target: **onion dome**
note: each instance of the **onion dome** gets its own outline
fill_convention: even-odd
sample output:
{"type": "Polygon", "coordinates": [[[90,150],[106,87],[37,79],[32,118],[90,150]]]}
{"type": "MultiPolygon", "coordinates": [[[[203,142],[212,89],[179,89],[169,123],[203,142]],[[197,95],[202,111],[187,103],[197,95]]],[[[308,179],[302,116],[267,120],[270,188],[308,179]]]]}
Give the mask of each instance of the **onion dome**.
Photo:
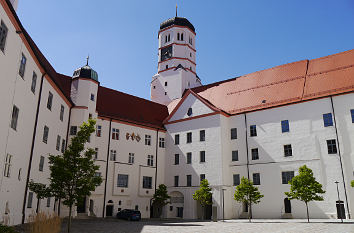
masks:
{"type": "Polygon", "coordinates": [[[88,57],[87,59],[87,64],[84,66],[75,70],[73,74],[73,78],[78,78],[78,77],[91,79],[97,81],[98,83],[98,75],[96,71],[91,68],[88,64],[88,57]]]}
{"type": "Polygon", "coordinates": [[[194,27],[188,20],[188,19],[181,17],[176,17],[178,16],[171,18],[165,21],[160,24],[160,30],[161,30],[170,26],[175,25],[188,27],[190,29],[194,32],[195,32],[195,28],[194,27]]]}

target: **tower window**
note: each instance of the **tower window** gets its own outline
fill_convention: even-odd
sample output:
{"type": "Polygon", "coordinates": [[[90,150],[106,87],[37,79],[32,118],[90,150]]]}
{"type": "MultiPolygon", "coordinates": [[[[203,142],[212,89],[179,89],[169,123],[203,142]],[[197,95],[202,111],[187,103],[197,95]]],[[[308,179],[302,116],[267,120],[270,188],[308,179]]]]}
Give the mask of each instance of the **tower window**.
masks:
{"type": "Polygon", "coordinates": [[[168,69],[168,65],[166,65],[166,69],[168,69]]]}
{"type": "Polygon", "coordinates": [[[187,114],[189,116],[191,116],[193,112],[192,113],[192,108],[189,108],[187,114]]]}
{"type": "Polygon", "coordinates": [[[170,42],[170,34],[168,34],[168,42],[170,42]]]}
{"type": "Polygon", "coordinates": [[[165,92],[165,95],[167,95],[167,92],[165,92]]]}
{"type": "Polygon", "coordinates": [[[167,86],[167,82],[166,81],[164,85],[167,86]]]}
{"type": "Polygon", "coordinates": [[[153,89],[156,89],[156,86],[153,86],[153,89]]]}
{"type": "Polygon", "coordinates": [[[167,34],[165,37],[165,43],[167,43],[167,34]]]}
{"type": "Polygon", "coordinates": [[[182,32],[181,35],[181,41],[184,41],[184,36],[183,38],[184,34],[182,32]]]}
{"type": "Polygon", "coordinates": [[[190,53],[190,57],[192,57],[192,53],[190,53]]]}
{"type": "Polygon", "coordinates": [[[180,33],[177,33],[177,40],[180,40],[180,33]]]}

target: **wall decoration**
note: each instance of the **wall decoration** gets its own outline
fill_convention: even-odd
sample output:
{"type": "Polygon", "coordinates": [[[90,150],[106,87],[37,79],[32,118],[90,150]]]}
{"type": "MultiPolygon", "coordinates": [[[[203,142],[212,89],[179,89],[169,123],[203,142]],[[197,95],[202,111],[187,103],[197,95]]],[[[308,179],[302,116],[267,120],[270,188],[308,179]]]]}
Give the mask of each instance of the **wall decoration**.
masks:
{"type": "Polygon", "coordinates": [[[141,139],[141,138],[139,134],[132,133],[130,134],[131,133],[126,133],[126,138],[127,140],[131,139],[132,141],[136,140],[138,143],[141,139]]]}

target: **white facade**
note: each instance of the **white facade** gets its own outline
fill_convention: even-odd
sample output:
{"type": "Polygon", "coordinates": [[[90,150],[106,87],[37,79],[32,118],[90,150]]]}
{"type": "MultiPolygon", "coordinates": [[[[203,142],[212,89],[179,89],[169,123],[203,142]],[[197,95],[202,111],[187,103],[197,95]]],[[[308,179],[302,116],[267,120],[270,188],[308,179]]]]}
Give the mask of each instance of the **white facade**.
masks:
{"type": "MultiPolygon", "coordinates": [[[[97,79],[74,75],[70,82],[69,95],[55,81],[54,73],[41,62],[38,54],[29,43],[19,24],[14,18],[6,1],[0,0],[0,18],[8,30],[5,47],[0,52],[0,75],[2,79],[0,104],[3,113],[0,119],[0,221],[10,225],[19,224],[35,211],[38,200],[26,187],[30,180],[47,184],[49,176],[48,154],[61,154],[71,137],[73,127],[78,127],[91,117],[97,119],[97,130],[86,145],[97,150],[96,164],[100,166],[99,174],[104,181],[76,211],[90,216],[103,217],[114,215],[121,209],[140,209],[143,219],[151,216],[151,200],[158,184],[166,184],[172,201],[163,210],[163,217],[192,219],[201,218],[202,212],[197,202],[191,196],[199,186],[201,178],[206,177],[213,190],[213,205],[217,210],[214,214],[220,219],[242,218],[246,216],[243,206],[232,199],[235,189],[233,176],[253,178],[253,174],[258,173],[260,177],[259,189],[264,196],[259,204],[252,206],[253,218],[305,218],[307,213],[303,202],[291,201],[291,213],[285,213],[284,192],[289,191],[289,184],[282,184],[282,172],[293,172],[296,176],[299,166],[306,165],[312,169],[317,180],[322,184],[325,191],[323,202],[310,202],[310,218],[337,218],[336,208],[337,194],[335,181],[339,182],[340,199],[344,201],[347,218],[354,207],[354,189],[349,186],[353,179],[354,153],[352,148],[354,144],[353,93],[349,93],[288,105],[232,115],[219,110],[189,89],[202,85],[196,74],[195,32],[188,26],[173,25],[159,30],[159,58],[158,71],[151,83],[151,100],[166,105],[174,100],[179,102],[160,128],[150,122],[140,123],[130,119],[108,116],[101,112],[98,100],[100,85],[97,79]],[[323,114],[331,114],[333,125],[324,126],[323,114]],[[337,151],[329,154],[327,140],[334,140],[337,151]],[[291,145],[292,156],[284,156],[284,145],[291,145]],[[289,132],[282,132],[281,123],[286,119],[289,124],[289,132]],[[14,105],[18,110],[16,126],[12,120],[14,105]],[[25,71],[20,75],[21,60],[26,57],[25,71]],[[250,126],[256,126],[257,136],[250,136],[250,126]],[[237,136],[231,140],[231,129],[235,129],[237,136]],[[162,50],[172,53],[163,59],[162,50]],[[251,155],[258,148],[258,159],[251,155]],[[123,175],[126,182],[118,181],[123,175]],[[36,73],[35,88],[32,81],[36,73]],[[237,159],[233,158],[232,153],[237,154],[237,159]],[[171,46],[171,50],[163,50],[171,46]]],[[[61,216],[67,215],[67,210],[52,198],[40,201],[39,210],[50,212],[61,210],[61,216]]],[[[150,111],[142,112],[137,108],[137,114],[144,115],[150,111]]],[[[80,69],[92,69],[87,66],[80,69]]],[[[136,97],[130,96],[131,102],[136,97]]],[[[166,107],[159,105],[159,110],[166,107]]]]}

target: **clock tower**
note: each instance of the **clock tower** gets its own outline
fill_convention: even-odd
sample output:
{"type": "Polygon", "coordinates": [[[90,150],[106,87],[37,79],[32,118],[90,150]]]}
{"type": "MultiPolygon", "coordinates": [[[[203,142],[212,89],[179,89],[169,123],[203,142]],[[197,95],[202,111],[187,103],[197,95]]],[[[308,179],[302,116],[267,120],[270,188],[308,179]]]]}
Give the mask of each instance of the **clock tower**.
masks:
{"type": "Polygon", "coordinates": [[[151,100],[161,104],[167,105],[175,99],[181,98],[185,90],[191,88],[196,87],[201,85],[201,82],[196,73],[196,54],[195,43],[196,45],[195,37],[196,35],[194,26],[185,18],[179,17],[174,17],[165,21],[160,24],[160,29],[158,33],[159,48],[158,49],[158,73],[152,77],[151,86],[151,100]]]}

